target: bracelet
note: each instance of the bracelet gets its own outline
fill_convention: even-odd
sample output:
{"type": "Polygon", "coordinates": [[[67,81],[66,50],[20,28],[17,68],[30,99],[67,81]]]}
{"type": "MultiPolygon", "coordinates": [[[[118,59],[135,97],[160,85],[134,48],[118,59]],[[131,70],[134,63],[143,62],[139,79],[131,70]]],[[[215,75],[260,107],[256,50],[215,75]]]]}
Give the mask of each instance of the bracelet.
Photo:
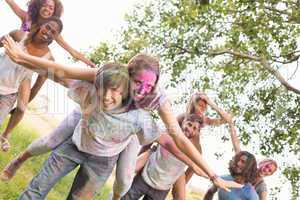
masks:
{"type": "Polygon", "coordinates": [[[209,177],[210,179],[210,181],[214,182],[218,177],[218,175],[214,174],[213,176],[209,177]]]}
{"type": "Polygon", "coordinates": [[[156,151],[158,147],[158,143],[153,143],[150,148],[151,153],[152,152],[155,152],[156,151]]]}

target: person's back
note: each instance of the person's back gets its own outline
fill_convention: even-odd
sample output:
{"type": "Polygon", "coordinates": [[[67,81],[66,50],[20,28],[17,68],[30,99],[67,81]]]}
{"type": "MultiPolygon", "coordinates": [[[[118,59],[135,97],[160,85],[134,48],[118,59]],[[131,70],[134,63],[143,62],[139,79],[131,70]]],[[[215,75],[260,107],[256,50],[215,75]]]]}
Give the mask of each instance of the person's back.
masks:
{"type": "Polygon", "coordinates": [[[156,152],[152,153],[142,172],[142,176],[147,184],[156,189],[165,190],[169,190],[177,179],[183,174],[186,166],[183,162],[179,160],[174,156],[166,149],[160,145],[159,144],[158,150],[157,148],[156,152]]]}

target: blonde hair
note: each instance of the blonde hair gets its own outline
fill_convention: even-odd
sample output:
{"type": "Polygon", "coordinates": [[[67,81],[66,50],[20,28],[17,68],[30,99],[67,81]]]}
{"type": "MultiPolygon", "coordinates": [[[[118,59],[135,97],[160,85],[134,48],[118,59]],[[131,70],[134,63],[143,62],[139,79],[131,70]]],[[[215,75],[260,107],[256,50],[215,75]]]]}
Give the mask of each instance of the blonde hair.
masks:
{"type": "Polygon", "coordinates": [[[199,93],[195,94],[193,94],[190,99],[187,105],[186,114],[193,114],[195,113],[195,109],[197,104],[200,100],[202,100],[206,102],[205,100],[201,98],[199,93]]]}
{"type": "Polygon", "coordinates": [[[265,164],[270,162],[271,163],[275,166],[275,170],[271,173],[273,174],[278,168],[278,165],[276,161],[272,159],[265,159],[261,161],[258,163],[259,168],[260,168],[265,164]]]}

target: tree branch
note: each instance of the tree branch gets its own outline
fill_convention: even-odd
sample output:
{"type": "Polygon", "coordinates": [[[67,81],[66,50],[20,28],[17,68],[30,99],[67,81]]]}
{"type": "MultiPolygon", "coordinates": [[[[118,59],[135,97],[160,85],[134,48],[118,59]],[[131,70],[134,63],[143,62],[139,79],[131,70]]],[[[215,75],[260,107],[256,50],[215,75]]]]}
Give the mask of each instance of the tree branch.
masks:
{"type": "Polygon", "coordinates": [[[279,71],[271,67],[269,63],[268,63],[266,59],[262,59],[260,63],[261,63],[264,68],[268,70],[271,74],[275,76],[278,81],[288,90],[293,92],[297,94],[300,94],[300,90],[290,85],[280,73],[279,71]]]}
{"type": "Polygon", "coordinates": [[[248,59],[259,62],[263,67],[264,68],[268,71],[288,90],[293,92],[297,94],[300,94],[300,90],[290,85],[280,73],[279,71],[271,67],[267,60],[263,58],[255,56],[250,55],[243,53],[229,50],[229,49],[219,51],[211,52],[207,55],[212,56],[216,56],[225,54],[229,54],[235,56],[239,58],[243,58],[248,59]]]}

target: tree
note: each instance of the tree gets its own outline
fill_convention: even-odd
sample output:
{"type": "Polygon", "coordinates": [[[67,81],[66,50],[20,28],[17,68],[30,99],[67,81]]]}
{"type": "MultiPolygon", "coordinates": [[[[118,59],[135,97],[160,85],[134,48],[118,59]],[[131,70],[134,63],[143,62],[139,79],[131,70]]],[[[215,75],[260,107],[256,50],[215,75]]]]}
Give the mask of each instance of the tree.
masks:
{"type": "Polygon", "coordinates": [[[297,159],[293,161],[284,160],[286,166],[282,170],[293,186],[293,198],[296,198],[299,193],[300,168],[297,162],[300,158],[300,87],[289,83],[298,69],[298,62],[300,55],[299,41],[300,31],[300,2],[296,0],[255,0],[220,0],[210,1],[182,0],[155,0],[146,5],[137,5],[133,11],[126,16],[127,25],[117,35],[117,42],[112,44],[102,43],[90,56],[94,62],[113,60],[125,62],[134,54],[141,51],[147,51],[159,55],[161,60],[163,73],[170,78],[167,82],[167,87],[186,88],[185,92],[178,98],[178,103],[182,103],[192,92],[200,90],[215,93],[217,100],[235,115],[242,142],[248,144],[259,141],[259,152],[267,156],[276,155],[284,157],[288,151],[290,157],[297,159]],[[285,70],[293,71],[289,77],[282,75],[285,70]]]}

